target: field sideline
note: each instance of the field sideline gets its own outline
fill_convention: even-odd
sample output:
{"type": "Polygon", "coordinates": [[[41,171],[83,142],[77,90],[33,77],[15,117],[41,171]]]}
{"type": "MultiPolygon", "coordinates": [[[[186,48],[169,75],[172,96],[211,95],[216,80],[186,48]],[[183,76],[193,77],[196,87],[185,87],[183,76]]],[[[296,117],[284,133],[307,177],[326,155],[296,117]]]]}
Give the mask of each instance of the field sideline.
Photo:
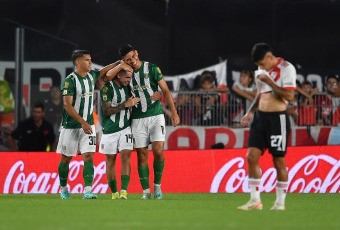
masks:
{"type": "Polygon", "coordinates": [[[99,194],[99,200],[82,200],[82,194],[71,194],[72,200],[61,200],[59,194],[35,195],[17,194],[0,195],[0,230],[21,229],[49,230],[78,229],[85,230],[89,229],[93,230],[112,229],[193,229],[259,229],[263,230],[268,229],[298,229],[319,230],[340,229],[339,211],[340,203],[340,194],[288,194],[286,202],[287,211],[281,212],[269,211],[275,199],[275,193],[260,194],[265,208],[261,211],[244,212],[236,210],[237,206],[244,204],[249,199],[249,194],[236,193],[232,194],[220,193],[216,194],[204,193],[170,193],[164,195],[164,200],[140,200],[141,194],[128,194],[128,200],[111,200],[111,194],[99,194]]]}

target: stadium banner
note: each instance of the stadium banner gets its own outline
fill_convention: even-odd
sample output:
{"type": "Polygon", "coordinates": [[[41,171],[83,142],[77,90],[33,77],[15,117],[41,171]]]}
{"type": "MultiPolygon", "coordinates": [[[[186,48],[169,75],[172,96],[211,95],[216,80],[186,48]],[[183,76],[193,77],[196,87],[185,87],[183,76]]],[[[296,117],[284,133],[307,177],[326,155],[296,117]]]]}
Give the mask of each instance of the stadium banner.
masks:
{"type": "MultiPolygon", "coordinates": [[[[246,149],[226,149],[224,150],[199,150],[165,151],[165,167],[162,180],[162,190],[166,193],[226,193],[249,192],[247,174],[246,149]]],[[[289,147],[286,159],[289,176],[289,182],[288,193],[340,193],[340,146],[310,146],[308,147],[289,147]]],[[[0,152],[1,159],[0,166],[0,193],[7,194],[37,193],[41,194],[50,193],[59,193],[60,189],[58,173],[58,166],[61,156],[55,153],[45,152],[0,152]]],[[[266,152],[260,159],[262,174],[260,190],[267,193],[275,192],[276,176],[276,171],[272,163],[272,156],[266,152]]],[[[105,158],[103,154],[96,153],[94,157],[94,169],[93,193],[110,193],[105,174],[105,158]]],[[[83,165],[82,156],[75,156],[71,162],[68,180],[68,188],[71,193],[82,193],[84,189],[82,175],[83,165]]],[[[133,151],[131,159],[131,178],[128,193],[141,193],[142,191],[137,171],[137,155],[133,151]]],[[[151,190],[153,189],[153,161],[152,152],[149,159],[151,190]]],[[[120,190],[120,178],[121,162],[118,154],[116,165],[118,184],[120,190]]]]}
{"type": "MultiPolygon", "coordinates": [[[[165,150],[206,150],[211,149],[218,145],[222,146],[226,149],[241,148],[247,148],[247,145],[249,133],[249,128],[237,128],[215,127],[190,126],[186,127],[178,127],[166,126],[166,133],[165,150]]],[[[288,146],[306,146],[329,145],[340,145],[340,127],[326,127],[314,126],[312,127],[292,127],[289,139],[288,146]]]]}

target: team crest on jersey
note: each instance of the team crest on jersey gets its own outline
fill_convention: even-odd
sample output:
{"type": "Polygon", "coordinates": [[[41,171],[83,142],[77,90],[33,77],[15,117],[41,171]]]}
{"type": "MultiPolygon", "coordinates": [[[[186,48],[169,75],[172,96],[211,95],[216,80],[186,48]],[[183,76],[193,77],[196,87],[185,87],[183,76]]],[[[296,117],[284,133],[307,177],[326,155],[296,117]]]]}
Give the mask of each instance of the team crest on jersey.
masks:
{"type": "Polygon", "coordinates": [[[157,71],[161,74],[161,71],[159,67],[157,67],[157,71]]]}
{"type": "Polygon", "coordinates": [[[272,79],[275,79],[277,75],[277,73],[276,72],[272,72],[271,75],[272,79]]]}
{"type": "Polygon", "coordinates": [[[103,95],[103,101],[107,101],[107,95],[103,95]]]}
{"type": "Polygon", "coordinates": [[[69,82],[65,82],[65,84],[64,88],[68,88],[69,86],[69,82]]]}
{"type": "Polygon", "coordinates": [[[108,90],[108,87],[105,86],[103,89],[103,91],[105,94],[108,90]]]}
{"type": "Polygon", "coordinates": [[[65,88],[63,91],[63,95],[67,95],[67,90],[65,88]]]}

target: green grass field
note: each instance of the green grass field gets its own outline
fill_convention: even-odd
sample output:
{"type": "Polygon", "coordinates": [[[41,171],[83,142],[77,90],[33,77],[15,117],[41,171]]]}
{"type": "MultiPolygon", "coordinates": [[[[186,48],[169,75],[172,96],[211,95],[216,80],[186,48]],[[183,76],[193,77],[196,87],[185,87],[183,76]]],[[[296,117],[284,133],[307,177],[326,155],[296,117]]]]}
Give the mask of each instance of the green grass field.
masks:
{"type": "Polygon", "coordinates": [[[47,195],[0,195],[0,230],[21,229],[49,230],[78,229],[84,230],[121,229],[201,229],[262,229],[283,229],[287,230],[296,229],[315,229],[319,230],[340,229],[340,194],[288,194],[286,201],[286,211],[282,212],[269,211],[275,199],[275,194],[260,194],[265,208],[261,211],[252,211],[246,212],[236,210],[236,207],[248,201],[249,194],[218,194],[200,193],[198,194],[164,194],[164,200],[140,200],[141,194],[128,194],[128,200],[111,200],[111,194],[99,194],[98,200],[82,200],[82,195],[72,195],[72,200],[61,200],[57,194],[47,195]]]}

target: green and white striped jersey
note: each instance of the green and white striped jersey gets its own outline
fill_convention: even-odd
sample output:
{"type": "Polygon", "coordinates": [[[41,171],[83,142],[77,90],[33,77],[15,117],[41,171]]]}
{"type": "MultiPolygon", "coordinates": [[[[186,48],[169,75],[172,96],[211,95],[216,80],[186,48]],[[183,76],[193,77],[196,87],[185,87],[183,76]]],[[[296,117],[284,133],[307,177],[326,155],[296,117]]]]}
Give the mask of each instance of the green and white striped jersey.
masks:
{"type": "MultiPolygon", "coordinates": [[[[111,102],[111,106],[114,107],[118,106],[128,100],[131,95],[128,87],[120,87],[112,80],[103,85],[100,91],[101,101],[104,102],[111,102]]],[[[102,108],[103,123],[102,125],[103,127],[103,134],[108,134],[117,132],[126,128],[130,126],[130,116],[131,116],[129,108],[124,108],[126,109],[119,112],[110,116],[105,116],[102,108]]]]}
{"type": "MultiPolygon", "coordinates": [[[[94,123],[93,118],[93,97],[95,84],[98,79],[101,72],[92,70],[84,77],[82,77],[75,72],[71,73],[70,75],[65,78],[62,84],[61,94],[64,96],[73,96],[73,100],[72,105],[77,112],[85,121],[91,125],[95,124],[94,123]]],[[[81,124],[73,118],[64,110],[63,113],[63,118],[62,127],[72,129],[75,128],[81,128],[81,124]]]]}
{"type": "Polygon", "coordinates": [[[136,72],[135,70],[130,83],[131,92],[134,97],[139,97],[140,101],[138,105],[132,107],[132,118],[135,119],[148,117],[163,114],[163,110],[162,105],[160,101],[153,101],[149,98],[154,94],[154,92],[158,91],[158,82],[164,78],[159,67],[155,65],[148,62],[143,61],[140,68],[136,72]]]}

